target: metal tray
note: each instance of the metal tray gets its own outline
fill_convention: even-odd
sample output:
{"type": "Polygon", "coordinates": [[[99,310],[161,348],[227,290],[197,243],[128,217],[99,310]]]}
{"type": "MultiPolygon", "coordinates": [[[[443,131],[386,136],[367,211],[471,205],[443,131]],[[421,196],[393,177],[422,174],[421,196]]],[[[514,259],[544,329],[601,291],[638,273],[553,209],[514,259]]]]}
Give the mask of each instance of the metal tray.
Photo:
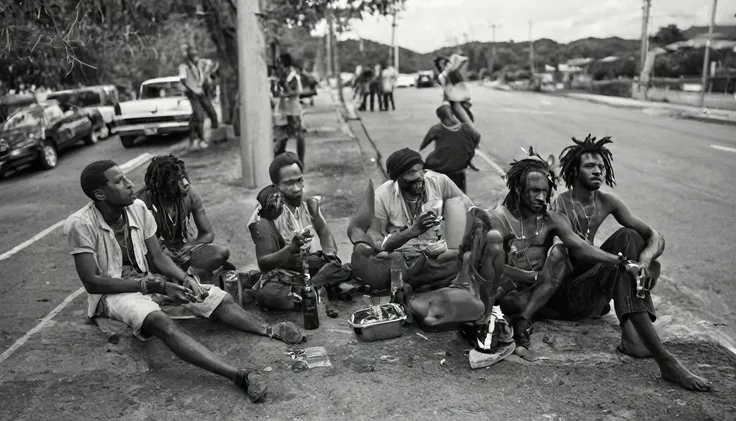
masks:
{"type": "Polygon", "coordinates": [[[362,309],[353,313],[347,323],[349,323],[360,340],[367,342],[394,338],[399,337],[403,334],[403,324],[406,319],[406,315],[400,305],[392,303],[388,303],[362,309]],[[365,315],[375,311],[376,307],[383,311],[394,313],[396,317],[390,320],[382,320],[370,321],[363,323],[362,319],[365,315]]]}

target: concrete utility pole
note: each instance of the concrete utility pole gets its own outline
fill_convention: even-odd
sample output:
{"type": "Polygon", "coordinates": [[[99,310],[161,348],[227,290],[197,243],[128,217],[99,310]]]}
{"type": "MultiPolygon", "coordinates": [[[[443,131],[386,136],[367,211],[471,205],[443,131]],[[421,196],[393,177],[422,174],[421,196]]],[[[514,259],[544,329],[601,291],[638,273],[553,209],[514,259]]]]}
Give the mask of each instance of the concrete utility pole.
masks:
{"type": "Polygon", "coordinates": [[[399,49],[398,45],[396,41],[396,35],[397,19],[398,9],[394,4],[393,15],[392,27],[391,40],[391,46],[393,54],[393,62],[395,68],[399,73],[399,49]]]}
{"type": "Polygon", "coordinates": [[[643,75],[648,49],[648,29],[650,14],[651,0],[644,0],[642,10],[643,8],[642,26],[640,54],[640,82],[643,75]]]}
{"type": "Polygon", "coordinates": [[[700,94],[699,104],[700,108],[704,107],[705,101],[705,95],[708,88],[708,83],[710,67],[710,52],[716,15],[717,4],[717,0],[713,0],[711,11],[711,18],[709,24],[708,36],[706,43],[703,65],[702,78],[701,82],[702,86],[700,94]]]}
{"type": "Polygon", "coordinates": [[[266,47],[259,20],[260,10],[259,0],[237,0],[237,31],[240,133],[241,170],[245,185],[250,188],[255,188],[269,184],[268,166],[273,158],[271,115],[269,85],[267,78],[266,47]]]}
{"type": "Polygon", "coordinates": [[[492,24],[491,26],[492,30],[492,52],[491,61],[489,65],[489,72],[492,76],[495,64],[496,54],[496,29],[497,25],[496,24],[492,24]]]}
{"type": "Polygon", "coordinates": [[[332,76],[333,72],[333,66],[332,68],[333,62],[332,47],[331,34],[332,36],[331,25],[329,15],[326,15],[327,29],[325,34],[326,50],[326,75],[328,78],[332,76]]]}
{"type": "Polygon", "coordinates": [[[529,40],[530,46],[529,44],[530,60],[530,66],[531,74],[534,75],[535,73],[535,64],[534,49],[532,35],[532,22],[530,19],[529,24],[529,40]]]}

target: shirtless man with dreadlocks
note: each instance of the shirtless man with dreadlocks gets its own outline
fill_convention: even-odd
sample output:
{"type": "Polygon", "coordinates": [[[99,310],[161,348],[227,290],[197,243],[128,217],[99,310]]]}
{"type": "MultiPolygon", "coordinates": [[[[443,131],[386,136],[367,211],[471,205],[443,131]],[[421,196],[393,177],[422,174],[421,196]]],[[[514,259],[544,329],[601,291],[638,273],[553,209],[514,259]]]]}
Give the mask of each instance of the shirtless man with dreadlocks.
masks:
{"type": "Polygon", "coordinates": [[[213,244],[214,235],[199,192],[190,183],[184,162],[172,155],[154,157],[145,174],[145,189],[140,198],[154,215],[158,228],[158,236],[164,251],[179,267],[186,271],[190,269],[196,275],[206,281],[211,280],[214,271],[220,268],[225,271],[232,271],[236,269],[228,260],[230,254],[228,249],[222,246],[213,244]],[[191,238],[193,234],[190,225],[190,216],[192,216],[197,230],[196,238],[191,238]]]}
{"type": "MultiPolygon", "coordinates": [[[[656,318],[650,292],[645,290],[638,291],[632,278],[620,276],[613,270],[584,261],[577,250],[570,250],[571,273],[550,283],[550,288],[540,289],[535,304],[530,300],[522,315],[529,317],[546,301],[546,311],[555,318],[575,320],[598,316],[610,311],[609,303],[613,298],[615,311],[622,329],[622,336],[618,351],[640,358],[653,356],[660,368],[663,377],[688,389],[699,391],[710,391],[710,382],[691,373],[671,354],[664,348],[652,323],[656,318]]],[[[622,226],[601,245],[602,250],[623,255],[640,263],[642,279],[650,278],[648,284],[655,285],[661,267],[656,259],[664,252],[665,244],[663,236],[643,221],[633,215],[625,204],[615,195],[600,190],[603,183],[614,188],[615,182],[611,151],[605,145],[612,143],[610,137],[604,137],[599,140],[589,135],[582,141],[572,138],[574,143],[563,150],[560,156],[560,172],[568,190],[555,198],[551,207],[569,220],[576,233],[591,245],[600,227],[610,214],[622,226]]]]}
{"type": "MultiPolygon", "coordinates": [[[[594,247],[575,234],[568,220],[562,214],[546,211],[556,181],[548,162],[535,155],[513,163],[506,176],[509,192],[502,203],[495,210],[471,210],[471,227],[466,234],[461,251],[463,258],[461,272],[450,287],[418,294],[408,298],[407,303],[415,318],[430,326],[475,322],[479,350],[483,349],[486,332],[493,306],[504,293],[536,286],[538,291],[548,289],[564,275],[567,267],[558,263],[567,259],[566,248],[574,251],[583,259],[616,268],[620,262],[618,256],[594,247]],[[554,246],[554,237],[559,237],[563,244],[554,246]]],[[[514,332],[517,346],[528,346],[529,326],[526,318],[517,317],[514,332]]],[[[508,307],[506,300],[501,300],[501,308],[506,315],[521,309],[508,307]]]]}

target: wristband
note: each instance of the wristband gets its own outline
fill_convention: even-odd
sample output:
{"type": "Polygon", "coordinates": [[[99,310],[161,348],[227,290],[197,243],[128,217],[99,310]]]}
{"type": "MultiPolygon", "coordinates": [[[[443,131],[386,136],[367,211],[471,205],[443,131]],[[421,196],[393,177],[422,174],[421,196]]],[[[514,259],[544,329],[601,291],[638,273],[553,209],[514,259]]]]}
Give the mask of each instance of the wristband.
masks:
{"type": "Polygon", "coordinates": [[[152,293],[166,294],[166,282],[158,280],[152,280],[148,279],[148,280],[144,279],[145,284],[142,289],[146,291],[145,294],[154,294],[152,293]]]}

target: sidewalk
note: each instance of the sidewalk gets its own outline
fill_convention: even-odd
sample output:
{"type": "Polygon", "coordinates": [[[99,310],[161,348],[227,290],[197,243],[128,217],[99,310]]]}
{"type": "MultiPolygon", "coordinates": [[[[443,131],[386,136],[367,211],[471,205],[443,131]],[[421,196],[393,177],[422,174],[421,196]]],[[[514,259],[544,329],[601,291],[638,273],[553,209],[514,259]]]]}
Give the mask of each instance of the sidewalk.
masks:
{"type": "Polygon", "coordinates": [[[708,109],[702,109],[698,107],[676,104],[660,102],[639,100],[635,99],[583,93],[565,92],[558,92],[553,94],[586,101],[618,107],[640,109],[667,114],[674,117],[730,125],[736,125],[736,111],[717,109],[712,108],[708,109]]]}
{"type": "MultiPolygon", "coordinates": [[[[711,394],[695,394],[670,385],[659,378],[656,366],[652,360],[636,360],[616,354],[619,333],[614,315],[579,323],[552,322],[536,325],[532,340],[535,350],[549,359],[530,364],[514,356],[488,369],[470,370],[468,363],[468,345],[453,332],[423,333],[414,325],[407,325],[401,338],[371,343],[359,342],[346,320],[352,312],[366,304],[361,300],[334,303],[340,317],[331,320],[321,313],[319,330],[308,331],[306,347],[325,346],[332,366],[294,373],[286,344],[239,332],[205,320],[179,321],[182,327],[224,359],[241,367],[261,370],[269,384],[269,395],[263,404],[251,405],[244,393],[225,380],[176,359],[158,339],[143,343],[131,337],[123,337],[119,344],[106,344],[106,336],[96,327],[84,324],[84,299],[80,296],[55,318],[50,328],[40,331],[0,367],[0,420],[69,420],[92,419],[159,420],[312,420],[368,420],[381,419],[458,420],[479,419],[537,420],[724,419],[733,413],[736,390],[736,357],[719,347],[692,339],[685,321],[663,317],[658,322],[678,327],[661,335],[671,350],[696,371],[712,379],[719,391],[711,394]]],[[[323,212],[338,243],[342,260],[349,260],[351,246],[346,237],[346,225],[370,178],[381,174],[374,160],[377,153],[351,137],[325,94],[320,94],[316,107],[306,110],[308,127],[305,183],[309,194],[322,196],[323,212]]],[[[182,154],[193,182],[201,192],[219,244],[230,247],[232,262],[242,268],[255,262],[253,245],[245,225],[255,205],[256,191],[242,187],[238,142],[226,142],[202,151],[182,154]]],[[[301,313],[267,312],[262,315],[267,321],[289,320],[302,325],[301,313]]]]}

